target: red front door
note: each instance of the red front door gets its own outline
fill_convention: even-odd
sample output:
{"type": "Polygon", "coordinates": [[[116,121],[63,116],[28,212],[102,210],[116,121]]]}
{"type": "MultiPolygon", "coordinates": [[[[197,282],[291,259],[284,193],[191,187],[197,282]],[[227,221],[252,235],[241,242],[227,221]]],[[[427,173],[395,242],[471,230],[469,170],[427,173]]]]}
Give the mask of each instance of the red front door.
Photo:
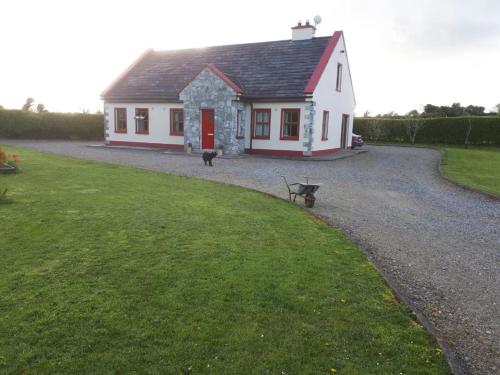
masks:
{"type": "Polygon", "coordinates": [[[214,110],[212,109],[202,109],[202,121],[201,125],[202,129],[202,149],[214,149],[214,110]]]}

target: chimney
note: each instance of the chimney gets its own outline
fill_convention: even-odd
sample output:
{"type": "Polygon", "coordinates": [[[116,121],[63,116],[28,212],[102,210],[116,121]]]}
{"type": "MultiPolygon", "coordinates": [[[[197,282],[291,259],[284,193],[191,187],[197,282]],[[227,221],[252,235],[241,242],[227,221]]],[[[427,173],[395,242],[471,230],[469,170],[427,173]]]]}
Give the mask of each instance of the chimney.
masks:
{"type": "Polygon", "coordinates": [[[301,40],[311,39],[314,37],[316,29],[314,26],[310,24],[309,20],[306,21],[305,25],[302,24],[300,20],[299,21],[297,25],[297,26],[292,27],[292,41],[301,40]]]}

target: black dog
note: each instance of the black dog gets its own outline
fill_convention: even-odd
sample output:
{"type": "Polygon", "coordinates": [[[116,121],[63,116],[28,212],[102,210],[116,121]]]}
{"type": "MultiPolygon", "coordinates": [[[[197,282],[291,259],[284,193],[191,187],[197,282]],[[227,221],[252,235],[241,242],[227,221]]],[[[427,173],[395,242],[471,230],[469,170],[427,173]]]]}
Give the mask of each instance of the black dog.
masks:
{"type": "Polygon", "coordinates": [[[206,166],[208,161],[208,165],[212,167],[213,166],[212,161],[217,155],[217,153],[215,152],[204,152],[202,156],[203,160],[206,166]]]}

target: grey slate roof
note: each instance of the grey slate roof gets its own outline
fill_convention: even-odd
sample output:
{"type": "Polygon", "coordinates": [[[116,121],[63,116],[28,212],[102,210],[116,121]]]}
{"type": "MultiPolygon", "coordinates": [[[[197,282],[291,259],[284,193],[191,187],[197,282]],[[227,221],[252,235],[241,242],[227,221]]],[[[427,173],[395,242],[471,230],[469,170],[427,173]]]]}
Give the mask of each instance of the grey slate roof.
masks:
{"type": "Polygon", "coordinates": [[[147,55],[104,94],[103,98],[107,100],[177,100],[179,91],[187,85],[203,68],[207,64],[213,64],[241,88],[245,97],[279,99],[304,97],[304,89],[315,69],[331,37],[320,37],[307,40],[293,41],[289,40],[180,50],[162,51],[153,51],[147,55]]]}

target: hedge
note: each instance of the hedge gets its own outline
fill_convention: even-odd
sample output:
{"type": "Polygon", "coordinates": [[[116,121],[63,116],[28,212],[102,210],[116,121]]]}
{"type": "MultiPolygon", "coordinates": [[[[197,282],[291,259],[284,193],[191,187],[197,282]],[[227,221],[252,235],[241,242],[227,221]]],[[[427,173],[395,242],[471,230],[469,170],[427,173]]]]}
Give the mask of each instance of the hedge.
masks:
{"type": "Polygon", "coordinates": [[[15,110],[0,110],[0,138],[51,139],[78,140],[103,140],[104,136],[104,118],[102,114],[61,113],[35,113],[27,111],[15,110]]]}
{"type": "MultiPolygon", "coordinates": [[[[103,127],[104,119],[102,114],[58,113],[36,113],[18,110],[0,110],[0,138],[51,139],[80,140],[103,140],[103,127]]],[[[446,144],[464,144],[469,120],[472,125],[469,137],[470,144],[477,145],[500,145],[500,116],[469,116],[465,117],[430,118],[422,119],[422,126],[418,131],[414,143],[429,144],[435,143],[446,144]]],[[[410,137],[407,131],[408,120],[404,119],[370,118],[354,118],[354,133],[362,135],[366,142],[410,143],[410,137]]]]}
{"type": "MultiPolygon", "coordinates": [[[[471,122],[471,129],[468,142],[472,145],[500,145],[500,116],[465,116],[463,117],[429,118],[421,118],[422,124],[416,135],[415,143],[426,144],[465,144],[466,135],[468,127],[469,119],[471,122]]],[[[365,142],[382,143],[380,142],[397,143],[410,143],[410,137],[407,131],[408,119],[366,118],[355,118],[354,123],[354,133],[362,135],[365,142]]]]}

